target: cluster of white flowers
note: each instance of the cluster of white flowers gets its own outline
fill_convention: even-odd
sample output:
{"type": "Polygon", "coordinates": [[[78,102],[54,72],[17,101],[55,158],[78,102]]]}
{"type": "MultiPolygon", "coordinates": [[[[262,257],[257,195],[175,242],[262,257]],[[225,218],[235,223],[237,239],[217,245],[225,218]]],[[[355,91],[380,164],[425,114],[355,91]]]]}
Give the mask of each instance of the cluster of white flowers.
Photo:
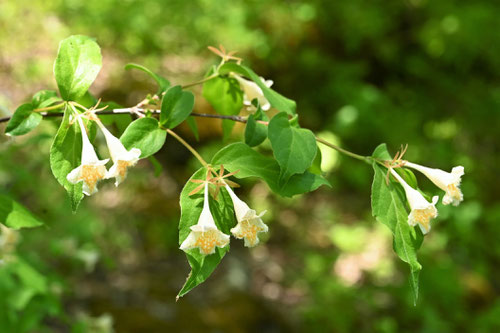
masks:
{"type": "MultiPolygon", "coordinates": [[[[430,202],[426,200],[422,194],[417,190],[408,185],[394,169],[390,167],[390,172],[403,187],[411,210],[408,218],[408,222],[412,227],[418,224],[423,234],[427,234],[431,228],[430,221],[438,216],[438,212],[435,206],[440,197],[434,196],[430,202]]],[[[445,191],[442,201],[444,205],[452,204],[456,207],[463,199],[463,195],[459,187],[461,181],[461,177],[464,173],[464,167],[460,166],[454,167],[451,172],[446,172],[442,170],[423,166],[406,161],[404,160],[403,165],[414,169],[422,173],[433,182],[436,186],[445,191]]]]}
{"type": "Polygon", "coordinates": [[[79,182],[83,183],[82,189],[84,194],[89,196],[97,192],[97,183],[103,179],[115,178],[115,185],[117,186],[123,181],[126,176],[128,167],[135,165],[139,159],[141,152],[139,148],[126,149],[118,138],[115,137],[102,123],[97,116],[93,115],[90,118],[95,121],[103,133],[105,137],[113,164],[111,168],[107,170],[105,165],[110,159],[99,160],[94,148],[90,141],[85,126],[79,114],[76,119],[80,127],[82,138],[82,146],[81,165],[72,170],[67,176],[67,180],[74,185],[79,182]]]}
{"type": "MultiPolygon", "coordinates": [[[[230,236],[223,233],[217,227],[210,211],[209,204],[208,188],[209,180],[204,183],[204,202],[201,214],[196,225],[190,227],[191,231],[185,240],[181,244],[180,249],[186,251],[195,248],[199,248],[201,254],[206,255],[213,254],[216,247],[224,247],[228,245],[230,240],[230,236]]],[[[250,247],[256,246],[259,242],[258,233],[267,232],[269,228],[263,222],[261,218],[265,213],[265,211],[260,214],[256,214],[256,211],[249,208],[247,204],[237,197],[230,187],[226,183],[224,186],[228,192],[232,200],[237,221],[237,225],[230,230],[233,236],[239,239],[244,239],[245,246],[250,247]]]]}

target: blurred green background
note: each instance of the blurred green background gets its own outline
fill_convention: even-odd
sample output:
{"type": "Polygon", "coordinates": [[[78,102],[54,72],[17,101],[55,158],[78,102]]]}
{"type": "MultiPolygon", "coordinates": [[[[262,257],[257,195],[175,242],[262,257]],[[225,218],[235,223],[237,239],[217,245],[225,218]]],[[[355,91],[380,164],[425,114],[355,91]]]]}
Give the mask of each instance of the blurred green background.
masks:
{"type": "MultiPolygon", "coordinates": [[[[143,73],[122,70],[127,62],[138,62],[160,73],[178,85],[198,80],[217,59],[205,47],[222,43],[228,50],[236,50],[257,73],[275,82],[274,89],[297,101],[301,124],[350,150],[367,155],[382,141],[394,152],[408,142],[407,160],[448,170],[462,164],[466,171],[462,187],[466,199],[458,208],[438,206],[440,214],[419,253],[422,265],[420,298],[414,307],[408,280],[408,267],[393,254],[390,232],[373,220],[370,209],[371,167],[324,149],[323,166],[333,187],[287,200],[272,196],[264,183],[244,182],[238,193],[259,210],[268,209],[265,221],[271,228],[262,245],[250,250],[233,241],[231,251],[209,280],[176,303],[174,298],[190,269],[177,244],[178,198],[181,188],[198,164],[176,141],[170,139],[156,157],[164,169],[158,177],[151,162],[143,159],[117,190],[111,182],[102,185],[98,194],[84,200],[78,213],[73,216],[65,192],[50,173],[48,152],[58,121],[46,120],[34,133],[15,139],[0,136],[0,189],[20,201],[45,222],[47,226],[10,235],[11,252],[36,271],[13,277],[0,270],[0,331],[5,332],[405,332],[498,332],[500,328],[500,210],[498,177],[500,117],[500,2],[483,0],[471,2],[443,0],[369,1],[286,1],[198,0],[194,1],[128,0],[5,0],[0,3],[0,116],[6,116],[40,89],[57,89],[51,71],[59,41],[72,34],[85,34],[96,38],[103,50],[104,68],[90,91],[96,96],[131,107],[157,88],[143,73]],[[5,315],[14,306],[18,315],[5,315]]],[[[219,120],[198,120],[202,139],[197,143],[185,126],[178,130],[208,158],[222,146],[219,120]]],[[[212,112],[197,86],[196,112],[212,112]]],[[[431,182],[419,176],[420,188],[438,194],[431,182]]],[[[233,140],[241,139],[242,127],[236,126],[233,140]]]]}

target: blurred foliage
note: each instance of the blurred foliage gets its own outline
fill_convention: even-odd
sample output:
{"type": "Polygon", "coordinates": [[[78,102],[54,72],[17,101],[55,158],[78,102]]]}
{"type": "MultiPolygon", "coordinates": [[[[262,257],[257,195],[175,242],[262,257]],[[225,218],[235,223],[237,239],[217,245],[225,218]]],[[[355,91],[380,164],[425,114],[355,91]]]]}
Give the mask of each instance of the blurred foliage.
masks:
{"type": "MultiPolygon", "coordinates": [[[[272,197],[264,184],[243,181],[242,189],[257,209],[270,209],[266,218],[271,230],[264,244],[250,251],[235,242],[230,253],[207,283],[176,304],[174,299],[189,269],[182,252],[177,249],[178,196],[183,184],[197,167],[187,151],[170,139],[156,157],[164,171],[155,178],[155,167],[144,159],[117,190],[110,182],[84,203],[78,213],[72,216],[66,195],[51,175],[47,156],[58,120],[45,120],[34,133],[15,140],[0,137],[0,192],[11,194],[44,221],[48,226],[20,232],[15,254],[21,260],[2,263],[0,290],[2,297],[26,297],[19,317],[2,318],[2,332],[16,325],[17,330],[96,332],[129,332],[182,331],[275,332],[279,331],[444,332],[466,331],[489,332],[500,330],[500,242],[500,216],[498,167],[499,161],[500,99],[500,3],[484,0],[471,2],[414,0],[400,1],[272,1],[50,0],[0,1],[0,63],[0,113],[7,115],[39,89],[56,89],[51,70],[59,41],[72,33],[94,36],[103,49],[104,67],[91,91],[97,96],[131,106],[157,88],[142,72],[122,70],[127,62],[142,63],[177,84],[199,80],[215,60],[205,46],[221,44],[238,52],[260,75],[275,80],[275,90],[297,101],[301,124],[354,151],[368,155],[379,142],[386,142],[392,152],[408,142],[407,159],[446,170],[461,163],[467,171],[462,186],[466,201],[455,210],[439,205],[440,215],[421,249],[421,296],[416,307],[412,305],[407,268],[394,257],[389,232],[375,223],[370,212],[371,167],[322,149],[323,164],[334,187],[289,200],[272,197]],[[25,285],[13,262],[28,265],[42,281],[42,287],[25,285]],[[16,295],[20,287],[30,296],[16,295]]],[[[199,120],[200,140],[196,146],[209,158],[220,146],[219,121],[199,120]]],[[[201,97],[201,89],[197,88],[196,112],[210,112],[210,107],[201,97]]],[[[420,186],[433,192],[433,185],[419,176],[420,186]]],[[[234,136],[243,136],[242,126],[236,126],[234,136]]]]}

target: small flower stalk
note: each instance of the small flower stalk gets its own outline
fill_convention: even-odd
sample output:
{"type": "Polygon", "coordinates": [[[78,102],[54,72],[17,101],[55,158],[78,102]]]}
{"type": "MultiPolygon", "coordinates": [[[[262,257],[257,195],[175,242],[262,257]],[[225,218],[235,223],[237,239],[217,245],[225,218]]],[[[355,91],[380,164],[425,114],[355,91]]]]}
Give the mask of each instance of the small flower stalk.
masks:
{"type": "Polygon", "coordinates": [[[409,162],[405,162],[405,166],[412,168],[422,173],[433,182],[436,186],[445,191],[445,195],[443,196],[442,203],[445,205],[453,204],[454,206],[458,206],[463,199],[463,195],[459,187],[461,182],[461,178],[464,174],[464,166],[457,166],[453,168],[451,172],[447,172],[439,169],[426,167],[416,164],[409,162]]]}
{"type": "Polygon", "coordinates": [[[229,185],[225,184],[225,187],[232,199],[238,224],[230,230],[233,236],[239,239],[244,239],[244,245],[247,247],[255,247],[259,242],[258,233],[264,232],[268,232],[268,226],[264,224],[261,217],[266,213],[266,210],[257,215],[255,210],[250,209],[248,205],[236,196],[236,195],[232,190],[229,185]]]}
{"type": "Polygon", "coordinates": [[[96,116],[96,121],[105,137],[113,164],[106,174],[105,179],[115,178],[115,186],[118,186],[126,177],[128,168],[134,166],[140,158],[141,150],[137,148],[133,148],[129,150],[126,149],[120,140],[116,137],[104,126],[100,120],[96,116]]]}
{"type": "MultiPolygon", "coordinates": [[[[236,74],[233,74],[233,76],[240,84],[240,86],[244,93],[244,105],[247,106],[247,110],[251,111],[255,111],[256,109],[252,102],[253,99],[257,99],[262,110],[266,111],[270,109],[271,105],[267,99],[264,95],[262,90],[254,81],[247,80],[236,74]]],[[[265,80],[264,78],[260,77],[265,86],[270,87],[272,86],[273,82],[272,80],[265,80]]]]}
{"type": "Polygon", "coordinates": [[[229,243],[230,236],[225,234],[218,229],[209,208],[208,187],[208,182],[205,182],[204,191],[204,205],[198,221],[196,225],[191,226],[191,231],[186,239],[182,243],[180,247],[181,250],[186,251],[195,248],[199,248],[201,255],[209,255],[215,253],[216,246],[222,248],[228,245],[229,243]]]}
{"type": "Polygon", "coordinates": [[[408,223],[410,226],[414,226],[418,224],[423,234],[427,234],[431,229],[430,221],[438,216],[437,210],[435,206],[440,197],[436,196],[432,197],[432,202],[428,202],[419,191],[416,190],[406,183],[396,171],[392,167],[390,170],[391,173],[403,187],[405,191],[406,196],[411,209],[411,211],[408,217],[408,223]]]}
{"type": "Polygon", "coordinates": [[[77,116],[76,118],[81,130],[82,138],[82,146],[81,165],[74,169],[67,175],[67,179],[70,183],[75,184],[81,182],[83,183],[82,190],[85,195],[89,196],[97,192],[97,183],[101,180],[105,178],[107,171],[105,165],[110,159],[101,160],[100,161],[89,139],[83,122],[80,116],[77,116]]]}

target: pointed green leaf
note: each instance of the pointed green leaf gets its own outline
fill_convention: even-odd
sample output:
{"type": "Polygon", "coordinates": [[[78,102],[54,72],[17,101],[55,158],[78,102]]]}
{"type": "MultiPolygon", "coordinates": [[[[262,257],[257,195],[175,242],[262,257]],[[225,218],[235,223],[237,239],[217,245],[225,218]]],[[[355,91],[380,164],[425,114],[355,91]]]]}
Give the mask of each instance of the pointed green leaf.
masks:
{"type": "Polygon", "coordinates": [[[317,150],[316,140],[314,135],[310,130],[295,127],[290,124],[287,114],[283,112],[274,116],[269,123],[268,130],[268,135],[273,151],[274,155],[280,166],[281,170],[281,178],[285,181],[289,179],[292,175],[305,172],[313,163],[317,150]]]}
{"type": "Polygon", "coordinates": [[[264,95],[271,105],[273,107],[280,111],[285,112],[291,115],[295,114],[296,106],[295,101],[289,99],[281,95],[264,84],[259,76],[252,70],[248,67],[234,63],[226,63],[219,69],[219,73],[223,75],[228,74],[232,72],[237,73],[244,76],[248,78],[257,84],[262,91],[264,95]]]}
{"type": "Polygon", "coordinates": [[[54,64],[54,73],[59,89],[62,98],[67,101],[75,100],[85,94],[97,76],[101,68],[102,62],[102,58],[100,48],[94,39],[86,36],[78,35],[74,35],[65,39],[60,43],[57,57],[54,64]]]}
{"type": "MultiPolygon", "coordinates": [[[[197,248],[187,251],[186,254],[190,265],[192,269],[184,285],[177,296],[182,297],[195,287],[204,282],[213,272],[229,249],[229,245],[223,248],[216,248],[216,253],[206,256],[202,255],[197,248]]],[[[198,186],[199,184],[188,181],[182,191],[180,196],[181,216],[179,224],[179,246],[186,239],[190,232],[190,227],[197,223],[203,207],[203,193],[202,191],[190,196],[188,194],[198,186]]],[[[225,189],[222,189],[217,198],[217,201],[210,199],[210,210],[217,226],[222,232],[229,235],[231,229],[236,223],[231,199],[225,189]]],[[[207,170],[201,167],[190,179],[205,179],[207,170]]]]}
{"type": "MultiPolygon", "coordinates": [[[[235,115],[239,114],[243,105],[243,93],[240,88],[239,84],[236,79],[224,77],[216,77],[204,83],[202,95],[212,106],[218,114],[225,115],[235,115]]],[[[234,122],[229,120],[222,120],[224,139],[227,139],[230,134],[234,126],[234,122]]],[[[213,74],[214,70],[213,69],[206,74],[209,76],[213,74]]]]}
{"type": "Polygon", "coordinates": [[[267,126],[261,123],[257,122],[262,116],[263,111],[260,109],[254,114],[250,114],[247,119],[245,130],[245,143],[252,147],[256,146],[260,144],[267,138],[268,132],[267,126]],[[259,111],[261,116],[259,118],[259,111]]]}
{"type": "Polygon", "coordinates": [[[189,117],[194,107],[194,94],[188,91],[183,91],[181,86],[175,86],[168,89],[162,99],[160,119],[161,126],[171,129],[174,128],[189,117]]]}
{"type": "MultiPolygon", "coordinates": [[[[418,297],[418,283],[419,273],[422,267],[417,259],[417,251],[420,247],[423,240],[423,236],[419,228],[413,228],[408,223],[408,213],[406,209],[406,199],[403,188],[391,178],[388,185],[386,182],[387,169],[384,167],[374,162],[373,166],[375,173],[372,188],[372,212],[374,217],[389,228],[393,234],[393,246],[394,250],[399,257],[410,266],[411,273],[410,280],[415,302],[418,297]]],[[[384,143],[376,148],[372,156],[379,159],[386,160],[392,160],[384,143]]]]}
{"type": "Polygon", "coordinates": [[[24,207],[6,195],[0,194],[0,222],[6,226],[13,229],[30,228],[40,226],[43,224],[39,219],[34,216],[24,207]]]}
{"type": "Polygon", "coordinates": [[[70,116],[70,110],[66,108],[63,119],[52,144],[50,152],[50,163],[53,174],[60,184],[65,188],[69,195],[73,211],[75,212],[80,202],[83,198],[82,186],[81,182],[76,184],[70,183],[66,178],[67,176],[72,170],[80,165],[82,146],[82,139],[80,130],[76,123],[70,124],[69,118],[70,116]]]}
{"type": "Polygon", "coordinates": [[[166,138],[166,131],[160,128],[159,123],[155,118],[140,118],[130,123],[120,138],[121,141],[127,149],[138,148],[141,150],[141,158],[145,158],[154,154],[159,150],[160,150],[164,143],[166,138]]]}
{"type": "Polygon", "coordinates": [[[38,126],[42,119],[42,115],[36,112],[33,112],[33,105],[29,102],[18,107],[12,117],[9,121],[7,125],[5,130],[5,134],[15,136],[23,135],[29,132],[38,126]]]}
{"type": "Polygon", "coordinates": [[[32,104],[34,109],[43,108],[48,107],[54,104],[62,101],[57,95],[57,91],[47,90],[41,90],[34,95],[32,99],[32,104]]]}
{"type": "Polygon", "coordinates": [[[229,145],[220,150],[213,158],[211,164],[215,166],[223,164],[226,170],[231,172],[239,170],[235,175],[236,178],[258,177],[262,179],[268,184],[272,191],[282,196],[290,197],[294,195],[313,191],[322,185],[330,186],[329,182],[320,175],[316,175],[309,172],[294,175],[284,184],[279,184],[279,180],[280,168],[276,161],[257,152],[242,142],[238,142],[229,145]]]}
{"type": "Polygon", "coordinates": [[[142,71],[146,73],[156,81],[159,87],[159,92],[158,90],[157,95],[159,95],[165,91],[170,87],[170,83],[168,80],[153,72],[147,68],[141,65],[132,63],[130,63],[125,66],[126,71],[127,70],[132,69],[137,69],[142,71]]]}

